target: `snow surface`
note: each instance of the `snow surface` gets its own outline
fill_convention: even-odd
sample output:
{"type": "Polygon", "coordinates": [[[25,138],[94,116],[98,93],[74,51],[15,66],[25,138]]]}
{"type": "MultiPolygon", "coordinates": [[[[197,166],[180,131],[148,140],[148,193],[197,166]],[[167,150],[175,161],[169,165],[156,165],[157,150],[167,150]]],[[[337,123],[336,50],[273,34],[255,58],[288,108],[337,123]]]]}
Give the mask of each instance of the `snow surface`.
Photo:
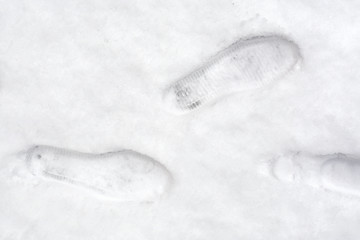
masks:
{"type": "Polygon", "coordinates": [[[210,102],[217,101],[221,98],[234,93],[252,90],[263,87],[291,72],[301,61],[301,55],[300,50],[296,44],[284,38],[276,36],[260,36],[248,39],[242,39],[230,45],[229,47],[213,56],[204,64],[188,75],[171,84],[164,92],[163,100],[165,106],[167,105],[170,111],[176,114],[185,113],[203,106],[210,102]]]}
{"type": "Polygon", "coordinates": [[[271,0],[267,1],[183,0],[179,1],[151,0],[128,1],[102,0],[73,1],[47,0],[0,0],[0,235],[0,239],[87,239],[152,239],[160,240],[208,239],[360,239],[360,199],[317,189],[300,184],[282,182],[259,175],[254,169],[258,162],[288,151],[297,151],[323,155],[337,153],[360,155],[360,127],[357,122],[360,116],[360,73],[358,65],[360,58],[360,14],[360,1],[271,0]],[[164,89],[178,78],[189,73],[211,56],[243,37],[270,34],[284,35],[298,44],[303,56],[302,68],[265,89],[230,96],[189,114],[181,116],[174,115],[164,110],[161,96],[164,89]],[[24,165],[23,153],[36,143],[91,153],[100,153],[125,149],[131,149],[152,157],[168,168],[174,179],[173,188],[164,199],[151,204],[104,202],[63,185],[40,181],[30,176],[24,165]]]}

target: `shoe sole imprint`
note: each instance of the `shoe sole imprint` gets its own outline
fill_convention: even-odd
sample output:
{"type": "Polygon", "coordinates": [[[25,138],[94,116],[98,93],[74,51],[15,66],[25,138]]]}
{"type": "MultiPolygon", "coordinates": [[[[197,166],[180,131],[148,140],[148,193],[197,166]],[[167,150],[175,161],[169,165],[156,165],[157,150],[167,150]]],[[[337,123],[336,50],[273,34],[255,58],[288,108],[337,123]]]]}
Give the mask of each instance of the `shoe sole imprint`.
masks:
{"type": "Polygon", "coordinates": [[[289,182],[303,183],[315,187],[323,188],[328,190],[360,197],[360,160],[354,156],[342,154],[321,155],[321,156],[299,153],[288,154],[277,157],[267,162],[266,167],[266,174],[276,178],[276,179],[289,182]]]}
{"type": "Polygon", "coordinates": [[[172,179],[171,175],[165,167],[158,162],[149,157],[130,150],[100,154],[92,154],[84,153],[48,146],[37,146],[30,149],[27,154],[26,161],[27,167],[34,176],[38,176],[48,180],[52,180],[71,185],[90,192],[102,198],[121,201],[153,201],[157,199],[167,191],[172,179]]]}
{"type": "Polygon", "coordinates": [[[293,42],[279,36],[265,36],[238,41],[214,56],[205,64],[188,75],[172,84],[164,91],[163,99],[165,104],[169,110],[175,113],[184,113],[195,109],[222,96],[237,92],[258,88],[263,86],[281,77],[294,68],[301,59],[300,51],[297,45],[293,42]]]}

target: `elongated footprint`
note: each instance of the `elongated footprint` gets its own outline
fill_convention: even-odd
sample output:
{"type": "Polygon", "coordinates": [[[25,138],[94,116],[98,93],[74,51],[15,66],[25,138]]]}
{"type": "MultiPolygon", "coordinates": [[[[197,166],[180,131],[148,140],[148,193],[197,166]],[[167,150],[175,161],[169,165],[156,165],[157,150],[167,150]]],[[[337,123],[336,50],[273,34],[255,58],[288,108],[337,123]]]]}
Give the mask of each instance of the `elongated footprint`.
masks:
{"type": "Polygon", "coordinates": [[[263,86],[281,77],[294,68],[301,58],[300,52],[298,46],[293,42],[279,36],[266,36],[253,38],[236,42],[210,59],[209,61],[185,77],[175,82],[165,89],[163,98],[165,104],[169,110],[175,113],[185,113],[201,106],[208,102],[213,101],[220,97],[231,93],[258,88],[263,86]]]}
{"type": "Polygon", "coordinates": [[[121,201],[154,201],[167,191],[170,185],[171,179],[171,175],[163,165],[149,157],[133,151],[128,150],[99,154],[93,154],[83,153],[47,146],[37,146],[30,149],[27,154],[26,161],[27,167],[33,175],[41,177],[46,180],[52,180],[77,187],[77,188],[89,191],[100,197],[121,201]]]}
{"type": "Polygon", "coordinates": [[[301,153],[292,153],[276,157],[266,162],[266,164],[261,166],[261,172],[283,181],[302,183],[315,187],[320,187],[329,190],[360,197],[360,159],[354,156],[342,154],[320,155],[321,156],[301,153]]]}

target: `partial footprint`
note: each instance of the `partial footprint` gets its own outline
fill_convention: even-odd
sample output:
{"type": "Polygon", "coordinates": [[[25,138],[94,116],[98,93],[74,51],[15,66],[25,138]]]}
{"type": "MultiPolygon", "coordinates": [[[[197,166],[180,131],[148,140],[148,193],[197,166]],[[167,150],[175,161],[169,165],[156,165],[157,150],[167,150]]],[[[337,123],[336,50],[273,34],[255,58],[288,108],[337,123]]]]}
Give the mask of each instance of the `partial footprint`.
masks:
{"type": "Polygon", "coordinates": [[[174,83],[165,90],[164,95],[164,101],[171,112],[178,113],[183,113],[197,108],[202,105],[219,97],[232,93],[261,87],[282,76],[294,68],[301,58],[300,51],[296,44],[280,36],[268,36],[266,37],[258,37],[236,42],[226,49],[218,53],[205,64],[190,74],[174,83]]]}
{"type": "Polygon", "coordinates": [[[324,188],[330,190],[342,193],[354,195],[360,197],[360,159],[353,156],[343,154],[321,155],[320,156],[301,153],[291,153],[274,158],[268,161],[259,168],[261,173],[274,177],[280,180],[307,184],[311,186],[324,188]]]}
{"type": "Polygon", "coordinates": [[[41,177],[48,180],[54,180],[63,183],[69,184],[96,194],[104,198],[122,201],[154,201],[167,191],[171,182],[171,175],[165,167],[158,162],[149,157],[133,151],[128,150],[95,155],[95,154],[82,153],[48,146],[37,146],[30,149],[27,154],[26,161],[27,167],[33,175],[41,177]]]}

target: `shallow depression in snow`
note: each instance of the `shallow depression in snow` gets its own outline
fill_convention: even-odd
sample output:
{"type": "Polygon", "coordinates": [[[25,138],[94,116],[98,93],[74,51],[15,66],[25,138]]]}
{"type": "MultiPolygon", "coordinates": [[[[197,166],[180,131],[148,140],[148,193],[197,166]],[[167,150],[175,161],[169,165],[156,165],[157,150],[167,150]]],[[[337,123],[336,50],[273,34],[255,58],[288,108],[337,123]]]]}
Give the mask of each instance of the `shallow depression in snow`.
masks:
{"type": "MultiPolygon", "coordinates": [[[[356,195],[360,131],[357,121],[360,116],[360,72],[358,68],[360,57],[359,36],[359,1],[294,1],[276,0],[265,1],[201,1],[180,0],[100,1],[14,0],[1,2],[0,19],[0,239],[239,239],[359,239],[358,223],[360,203],[356,195]],[[214,56],[239,40],[258,36],[282,36],[293,41],[299,47],[303,60],[301,68],[259,89],[219,97],[184,115],[174,115],[164,103],[164,90],[206,63],[214,56]],[[77,181],[82,186],[108,186],[109,176],[119,177],[113,167],[123,163],[97,154],[117,152],[128,148],[150,158],[159,171],[171,173],[171,190],[155,201],[136,202],[104,201],[85,189],[80,194],[79,185],[68,187],[77,181]],[[60,154],[64,160],[45,154],[52,162],[44,164],[35,154],[32,164],[26,166],[26,151],[35,145],[54,146],[58,149],[72,149],[87,156],[60,154]],[[88,156],[104,157],[106,163],[87,164],[88,156]],[[338,154],[351,158],[339,161],[317,157],[338,154]],[[264,163],[266,172],[272,169],[275,177],[263,177],[258,170],[264,163]],[[69,176],[76,180],[69,184],[59,184],[69,176]],[[298,158],[288,157],[288,152],[305,154],[298,158]],[[272,165],[274,158],[282,161],[280,165],[272,165]],[[44,175],[44,168],[54,178],[44,175]]],[[[125,164],[126,174],[149,169],[125,164]]]]}

